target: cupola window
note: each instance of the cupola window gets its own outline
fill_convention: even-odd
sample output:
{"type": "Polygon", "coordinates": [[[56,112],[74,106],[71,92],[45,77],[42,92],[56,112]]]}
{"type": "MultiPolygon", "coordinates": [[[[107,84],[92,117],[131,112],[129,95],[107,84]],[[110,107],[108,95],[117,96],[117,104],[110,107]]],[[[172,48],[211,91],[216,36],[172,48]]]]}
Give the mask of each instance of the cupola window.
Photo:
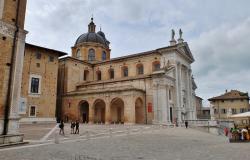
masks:
{"type": "Polygon", "coordinates": [[[102,54],[102,59],[103,61],[106,60],[106,56],[107,56],[105,51],[103,51],[102,54]]]}
{"type": "Polygon", "coordinates": [[[94,61],[95,59],[95,50],[93,49],[89,49],[88,56],[88,60],[90,61],[94,61]]]}
{"type": "Polygon", "coordinates": [[[76,58],[79,59],[81,59],[81,54],[80,49],[78,49],[76,54],[76,58]]]}

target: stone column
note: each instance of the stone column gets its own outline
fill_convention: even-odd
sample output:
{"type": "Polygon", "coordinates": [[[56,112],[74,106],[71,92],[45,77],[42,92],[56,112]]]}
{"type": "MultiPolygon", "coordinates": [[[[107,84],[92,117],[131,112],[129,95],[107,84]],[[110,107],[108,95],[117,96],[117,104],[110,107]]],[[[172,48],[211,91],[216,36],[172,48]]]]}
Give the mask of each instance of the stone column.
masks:
{"type": "Polygon", "coordinates": [[[167,122],[170,123],[170,109],[169,96],[169,92],[170,88],[167,84],[166,89],[166,93],[167,107],[166,105],[167,111],[167,122]]]}
{"type": "Polygon", "coordinates": [[[134,124],[135,122],[135,101],[133,95],[133,94],[129,96],[126,96],[124,103],[124,124],[134,124]]]}
{"type": "Polygon", "coordinates": [[[180,62],[177,61],[176,64],[177,62],[176,67],[176,95],[177,113],[178,122],[181,122],[181,118],[182,104],[182,96],[181,92],[182,88],[181,83],[181,66],[180,62]]]}
{"type": "Polygon", "coordinates": [[[93,124],[94,122],[94,109],[93,102],[89,102],[89,124],[93,124]]]}
{"type": "Polygon", "coordinates": [[[10,103],[9,125],[8,128],[8,134],[14,134],[18,133],[19,125],[18,121],[19,121],[20,118],[18,114],[20,102],[21,85],[22,79],[22,73],[24,56],[25,42],[25,40],[27,32],[23,30],[21,30],[18,32],[14,57],[14,64],[11,65],[13,65],[11,78],[12,78],[11,90],[10,103]]]}
{"type": "Polygon", "coordinates": [[[154,122],[152,122],[156,124],[159,123],[161,120],[161,113],[160,115],[161,111],[161,108],[159,106],[159,95],[160,97],[158,90],[159,85],[157,82],[155,85],[154,83],[153,94],[153,104],[154,108],[153,106],[154,112],[154,122]]]}
{"type": "Polygon", "coordinates": [[[110,124],[111,120],[111,112],[110,99],[107,99],[105,103],[106,103],[105,110],[105,124],[110,124]]]}

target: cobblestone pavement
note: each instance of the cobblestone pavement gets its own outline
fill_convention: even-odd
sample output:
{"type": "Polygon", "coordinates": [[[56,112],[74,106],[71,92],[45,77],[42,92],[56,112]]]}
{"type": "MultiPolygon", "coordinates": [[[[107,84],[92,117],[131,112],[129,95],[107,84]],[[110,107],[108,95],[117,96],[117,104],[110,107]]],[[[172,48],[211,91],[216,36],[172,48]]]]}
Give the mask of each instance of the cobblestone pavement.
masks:
{"type": "MultiPolygon", "coordinates": [[[[16,159],[21,160],[95,160],[163,160],[233,160],[248,160],[250,156],[250,143],[228,143],[228,140],[224,137],[210,134],[192,129],[178,128],[172,128],[149,126],[132,126],[127,133],[127,126],[116,126],[120,129],[124,128],[123,132],[108,134],[109,129],[106,130],[107,134],[96,136],[89,134],[88,138],[83,135],[78,137],[70,138],[67,140],[61,140],[59,144],[55,144],[53,141],[40,144],[17,147],[12,148],[0,149],[0,160],[12,160],[16,159]]],[[[110,128],[106,126],[89,125],[88,127],[92,127],[93,131],[97,130],[101,128],[110,128]]]]}

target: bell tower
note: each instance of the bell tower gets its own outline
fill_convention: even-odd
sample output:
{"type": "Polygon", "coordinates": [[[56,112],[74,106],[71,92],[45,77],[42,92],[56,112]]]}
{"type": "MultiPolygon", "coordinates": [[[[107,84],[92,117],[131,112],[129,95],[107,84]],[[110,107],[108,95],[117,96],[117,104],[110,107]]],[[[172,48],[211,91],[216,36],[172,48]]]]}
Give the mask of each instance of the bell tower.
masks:
{"type": "Polygon", "coordinates": [[[0,134],[5,135],[10,134],[14,134],[18,133],[18,129],[19,127],[18,122],[19,120],[18,109],[20,98],[21,84],[22,76],[23,60],[24,56],[25,40],[27,32],[24,30],[24,26],[26,7],[26,0],[0,0],[0,62],[0,122],[0,134]]]}

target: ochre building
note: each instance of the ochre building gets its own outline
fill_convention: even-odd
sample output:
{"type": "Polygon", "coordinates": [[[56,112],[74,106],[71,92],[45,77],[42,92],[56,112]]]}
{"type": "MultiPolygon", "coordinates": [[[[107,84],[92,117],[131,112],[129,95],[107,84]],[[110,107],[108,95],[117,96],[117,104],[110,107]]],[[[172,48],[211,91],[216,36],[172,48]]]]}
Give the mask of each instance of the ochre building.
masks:
{"type": "Polygon", "coordinates": [[[21,123],[44,122],[56,122],[55,113],[56,109],[57,89],[57,82],[59,61],[58,58],[67,54],[66,53],[26,43],[25,46],[25,50],[23,66],[22,78],[21,91],[21,95],[19,109],[20,121],[21,123]]]}
{"type": "Polygon", "coordinates": [[[196,119],[195,98],[195,88],[192,76],[191,63],[193,63],[194,59],[188,45],[182,38],[182,32],[180,29],[178,41],[175,40],[175,34],[172,30],[172,38],[170,42],[170,46],[164,47],[149,51],[110,59],[111,55],[110,43],[104,33],[101,31],[96,32],[95,25],[92,18],[88,26],[88,32],[83,34],[78,37],[72,49],[72,56],[59,59],[58,89],[57,104],[57,115],[66,121],[77,120],[86,123],[100,123],[104,124],[117,123],[131,124],[138,123],[152,123],[169,124],[175,122],[181,122],[187,119],[196,119]]]}
{"type": "Polygon", "coordinates": [[[219,96],[213,97],[209,99],[210,103],[211,118],[214,119],[230,119],[230,116],[234,114],[243,113],[249,111],[249,98],[248,93],[246,93],[236,90],[232,90],[228,92],[226,89],[226,92],[223,94],[219,96]]]}
{"type": "Polygon", "coordinates": [[[0,130],[1,134],[15,134],[18,130],[18,122],[20,118],[18,111],[19,102],[21,89],[21,84],[23,63],[25,42],[25,38],[27,33],[24,29],[24,25],[26,6],[26,0],[0,0],[0,130]]]}

